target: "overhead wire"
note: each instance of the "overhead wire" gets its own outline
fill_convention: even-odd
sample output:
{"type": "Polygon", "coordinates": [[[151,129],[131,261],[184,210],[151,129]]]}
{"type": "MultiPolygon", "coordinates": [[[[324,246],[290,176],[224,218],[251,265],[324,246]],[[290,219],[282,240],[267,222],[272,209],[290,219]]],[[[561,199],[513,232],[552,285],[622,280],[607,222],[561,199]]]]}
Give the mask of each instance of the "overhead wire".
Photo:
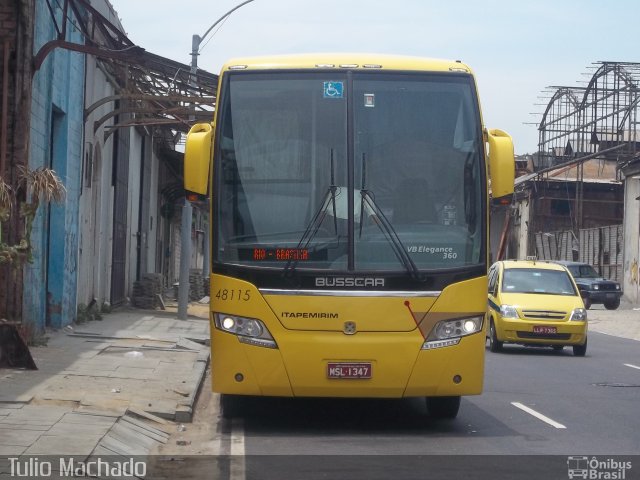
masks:
{"type": "Polygon", "coordinates": [[[202,52],[203,50],[208,44],[215,35],[222,27],[226,22],[230,16],[230,15],[224,18],[224,19],[214,32],[210,35],[206,42],[199,48],[198,53],[202,52]]]}

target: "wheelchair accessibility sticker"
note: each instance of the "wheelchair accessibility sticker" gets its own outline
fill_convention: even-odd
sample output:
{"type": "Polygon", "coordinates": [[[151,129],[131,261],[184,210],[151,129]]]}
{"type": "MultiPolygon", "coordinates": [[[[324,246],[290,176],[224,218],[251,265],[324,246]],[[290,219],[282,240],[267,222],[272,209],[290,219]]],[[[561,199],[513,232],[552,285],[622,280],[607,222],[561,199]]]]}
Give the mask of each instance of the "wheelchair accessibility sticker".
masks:
{"type": "Polygon", "coordinates": [[[343,98],[344,86],[343,82],[330,81],[328,82],[323,82],[323,98],[343,98]]]}

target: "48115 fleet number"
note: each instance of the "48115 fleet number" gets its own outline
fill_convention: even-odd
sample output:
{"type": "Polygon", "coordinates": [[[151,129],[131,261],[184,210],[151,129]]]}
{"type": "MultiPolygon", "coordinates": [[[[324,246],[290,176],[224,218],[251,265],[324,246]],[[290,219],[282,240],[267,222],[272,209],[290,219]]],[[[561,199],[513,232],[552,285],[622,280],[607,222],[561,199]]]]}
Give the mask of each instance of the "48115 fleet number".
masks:
{"type": "Polygon", "coordinates": [[[215,298],[222,301],[233,301],[244,302],[249,301],[251,297],[250,290],[246,289],[218,289],[216,295],[215,293],[215,298]]]}

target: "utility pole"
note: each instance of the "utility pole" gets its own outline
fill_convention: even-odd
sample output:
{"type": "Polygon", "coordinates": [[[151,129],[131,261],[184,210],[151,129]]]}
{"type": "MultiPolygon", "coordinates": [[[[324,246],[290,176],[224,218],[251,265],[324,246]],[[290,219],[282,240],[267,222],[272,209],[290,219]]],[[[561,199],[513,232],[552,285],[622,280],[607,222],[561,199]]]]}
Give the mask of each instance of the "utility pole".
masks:
{"type": "MultiPolygon", "coordinates": [[[[181,249],[180,270],[178,300],[178,319],[186,320],[189,300],[189,287],[190,289],[189,277],[191,257],[192,206],[190,201],[185,197],[182,210],[181,233],[181,249]]],[[[208,34],[222,21],[236,10],[255,0],[245,0],[227,12],[212,24],[206,32],[201,36],[194,34],[192,37],[192,41],[190,77],[190,83],[195,86],[197,82],[198,57],[201,44],[208,34]]],[[[209,275],[209,225],[206,225],[205,235],[203,275],[209,275]]],[[[191,122],[195,121],[195,115],[190,115],[191,122]]]]}
{"type": "Polygon", "coordinates": [[[191,257],[191,240],[192,218],[192,207],[190,202],[185,198],[182,210],[181,233],[181,247],[180,270],[178,302],[178,319],[183,320],[187,320],[187,312],[189,300],[189,293],[190,287],[189,276],[191,257]]]}

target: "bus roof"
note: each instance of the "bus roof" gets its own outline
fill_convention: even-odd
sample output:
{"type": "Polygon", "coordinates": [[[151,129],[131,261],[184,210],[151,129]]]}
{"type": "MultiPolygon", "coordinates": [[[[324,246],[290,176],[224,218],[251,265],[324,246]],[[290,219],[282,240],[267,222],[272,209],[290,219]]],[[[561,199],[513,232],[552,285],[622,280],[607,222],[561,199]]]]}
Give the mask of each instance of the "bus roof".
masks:
{"type": "Polygon", "coordinates": [[[223,67],[222,71],[233,70],[300,69],[334,68],[339,69],[368,69],[422,71],[450,71],[472,73],[471,69],[465,64],[459,61],[437,59],[417,57],[392,55],[353,53],[319,53],[315,54],[283,55],[257,57],[237,58],[229,60],[223,67]]]}

